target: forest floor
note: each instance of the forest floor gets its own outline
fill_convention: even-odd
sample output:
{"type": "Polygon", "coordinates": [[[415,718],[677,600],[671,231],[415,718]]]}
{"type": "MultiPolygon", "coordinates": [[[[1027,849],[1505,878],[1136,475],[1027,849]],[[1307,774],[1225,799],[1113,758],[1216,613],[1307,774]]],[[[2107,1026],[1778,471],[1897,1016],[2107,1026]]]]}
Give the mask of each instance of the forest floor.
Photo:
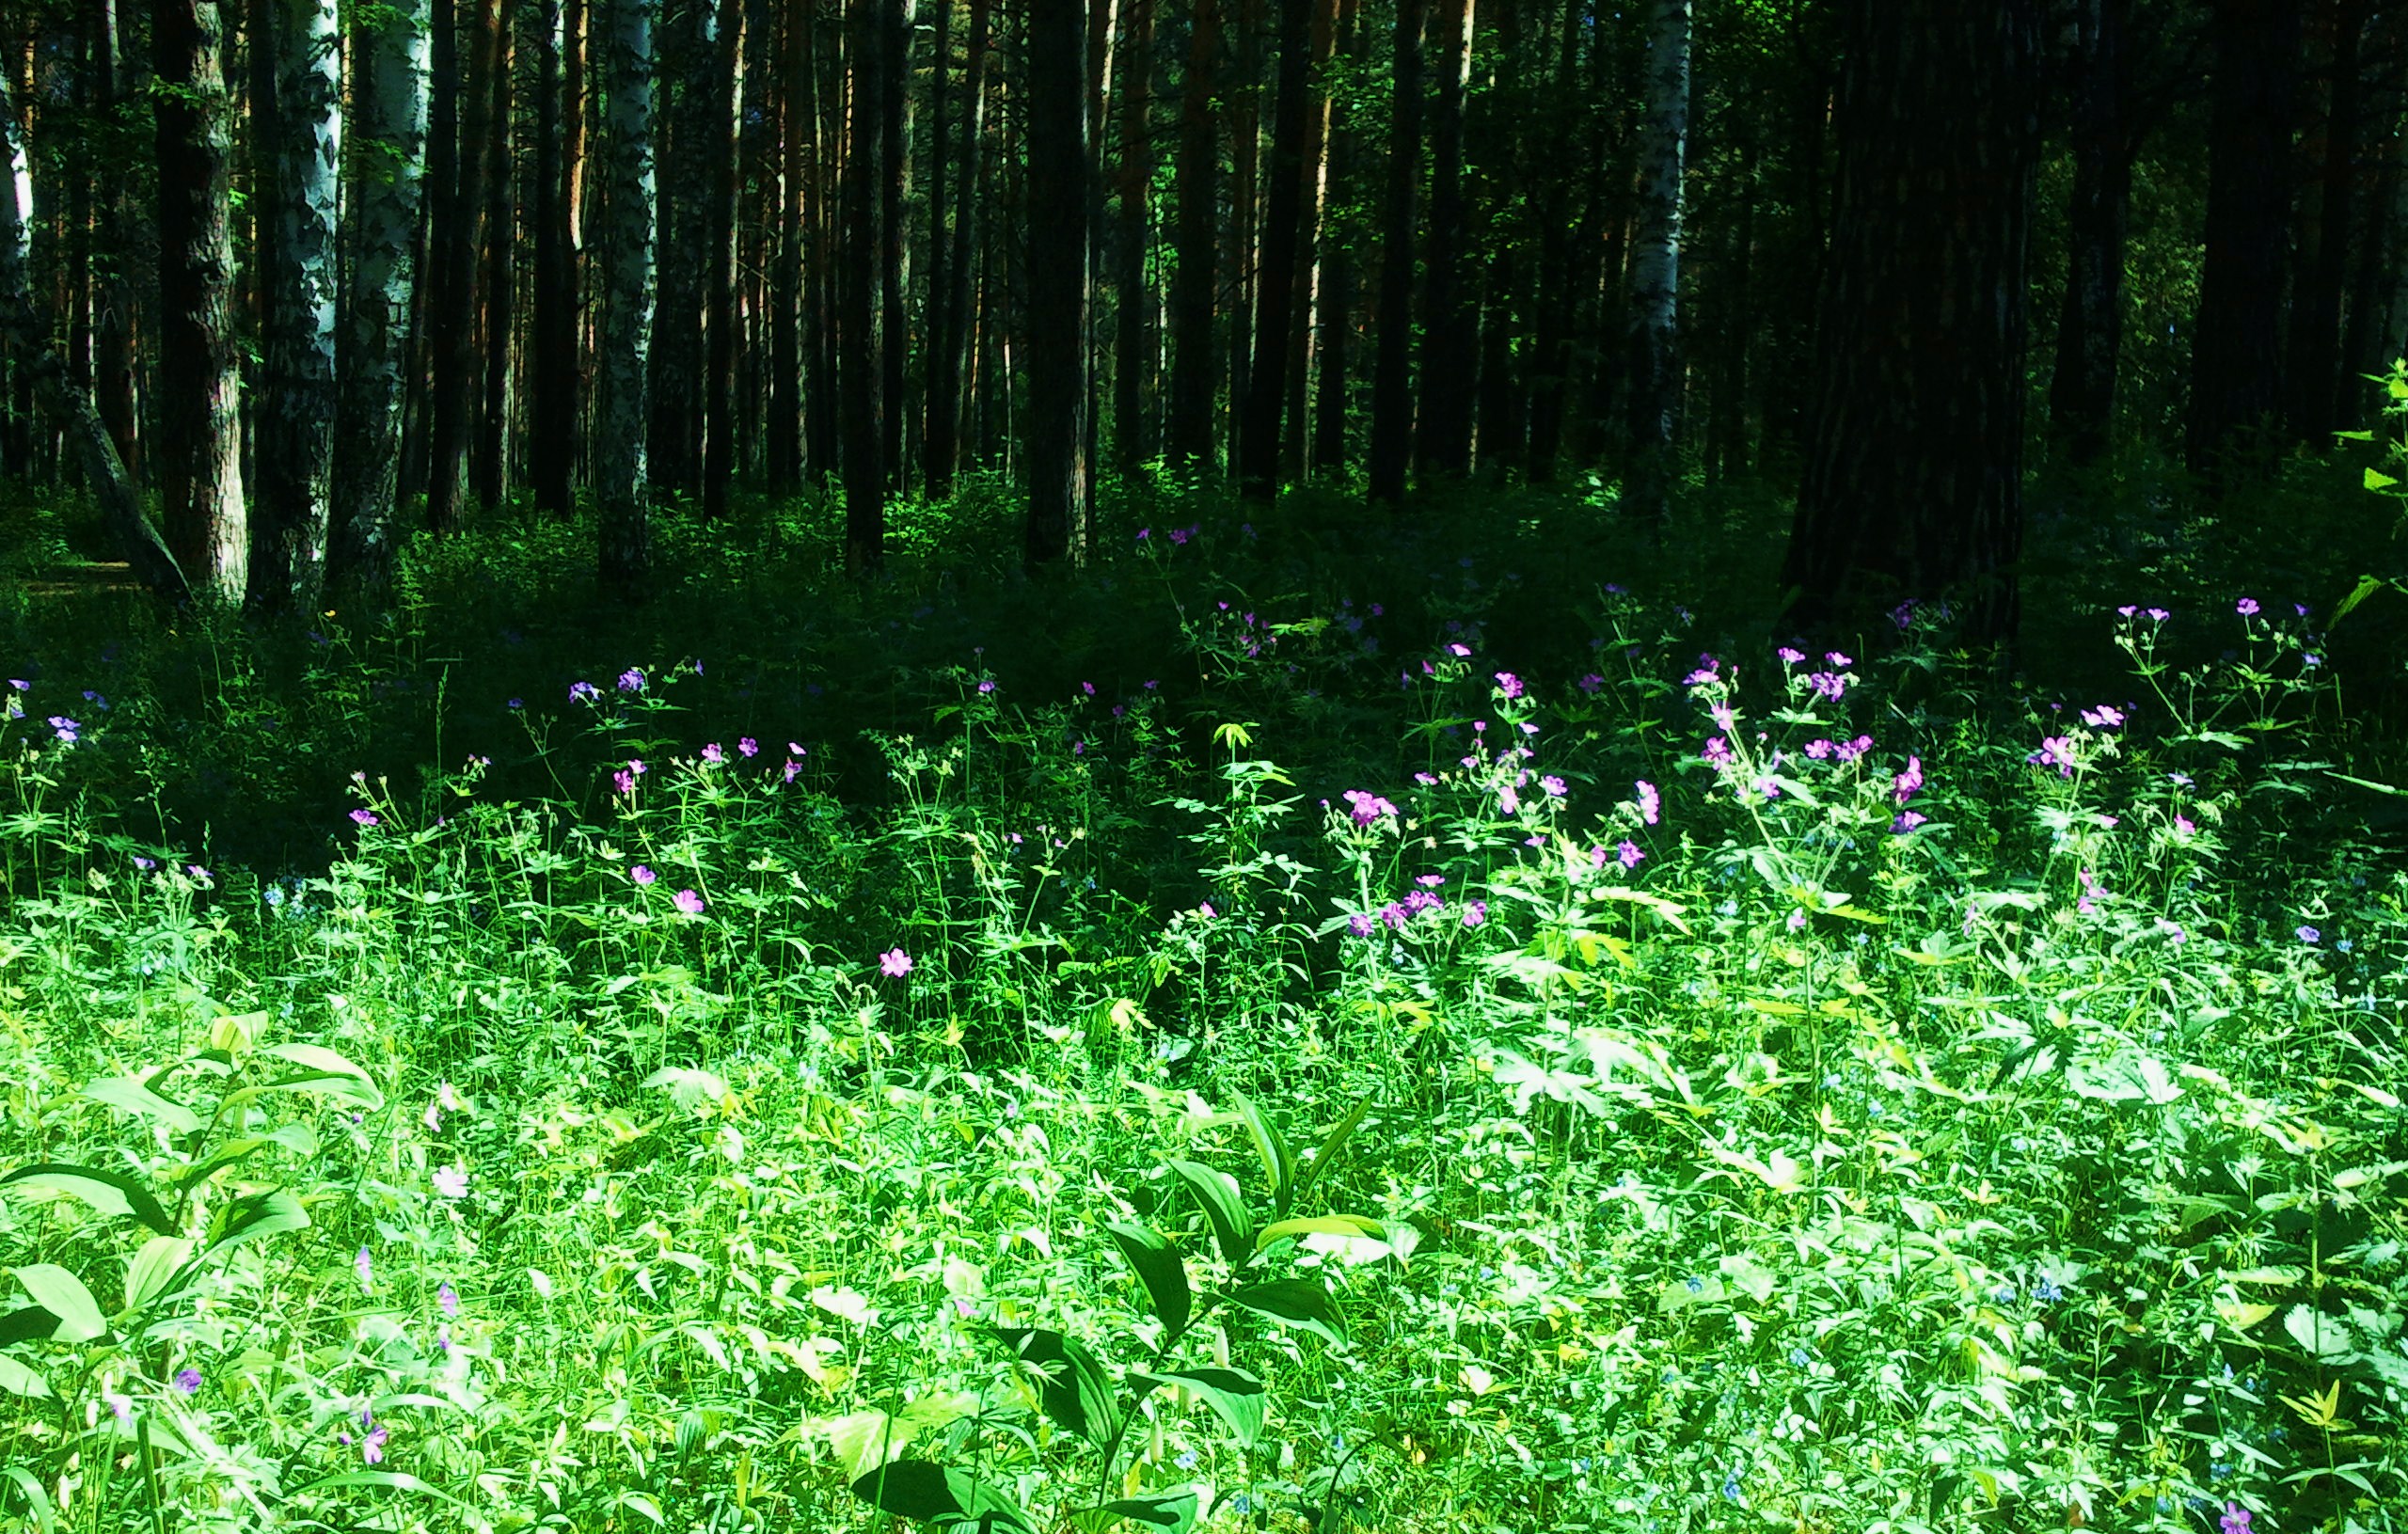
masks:
{"type": "MultiPolygon", "coordinates": [[[[1700,491],[1663,548],[1630,541],[1579,494],[1468,493],[1399,524],[1313,495],[1256,511],[1206,498],[1111,497],[1086,571],[1018,575],[1010,497],[980,485],[941,513],[900,511],[886,579],[846,583],[815,514],[756,505],[723,528],[664,521],[657,598],[635,612],[593,604],[589,528],[504,516],[411,553],[392,603],[275,628],[157,613],[123,592],[10,581],[0,606],[0,1518],[34,1530],[835,1530],[909,1518],[1039,1529],[2408,1531],[2408,886],[2398,615],[2378,601],[2325,633],[2381,516],[2307,470],[2210,524],[2131,469],[2110,486],[2040,487],[2023,648],[2007,663],[1956,656],[1929,611],[1864,644],[1797,646],[1770,614],[1783,507],[1746,486],[1700,491]]],[[[11,504],[8,572],[104,558],[79,506],[11,504]]]]}

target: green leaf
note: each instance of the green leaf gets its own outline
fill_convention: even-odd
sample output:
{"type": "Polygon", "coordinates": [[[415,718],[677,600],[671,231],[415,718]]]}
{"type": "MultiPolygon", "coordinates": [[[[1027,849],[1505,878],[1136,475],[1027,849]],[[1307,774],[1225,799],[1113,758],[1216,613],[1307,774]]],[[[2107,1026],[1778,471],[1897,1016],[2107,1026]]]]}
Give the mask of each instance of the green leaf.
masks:
{"type": "Polygon", "coordinates": [[[1318,1233],[1347,1237],[1377,1237],[1382,1229],[1379,1222],[1365,1217],[1347,1215],[1324,1215],[1280,1220],[1259,1232],[1257,1238],[1257,1249],[1266,1249],[1281,1239],[1313,1233],[1318,1233]]]}
{"type": "Polygon", "coordinates": [[[821,1425],[849,1481],[857,1481],[900,1455],[917,1434],[917,1427],[875,1408],[830,1420],[821,1425]]]}
{"type": "Polygon", "coordinates": [[[1288,1212],[1292,1193],[1292,1162],[1284,1139],[1258,1104],[1241,1094],[1237,1098],[1238,1111],[1248,1131],[1266,1171],[1267,1183],[1273,1194],[1275,1218],[1284,1218],[1288,1212]]]}
{"type": "Polygon", "coordinates": [[[1041,1378],[1040,1402],[1046,1415],[1067,1430],[1101,1446],[1110,1441],[1117,1428],[1111,1379],[1100,1361],[1085,1345],[1058,1331],[1042,1328],[993,1328],[992,1335],[1041,1378]]]}
{"type": "Polygon", "coordinates": [[[1247,1287],[1227,1295],[1230,1303],[1277,1321],[1312,1332],[1341,1347],[1347,1342],[1343,1317],[1324,1286],[1315,1280],[1285,1279],[1247,1287]]]}
{"type": "Polygon", "coordinates": [[[242,1244],[309,1226],[309,1215],[295,1197],[284,1190],[277,1190],[240,1196],[221,1208],[212,1226],[204,1256],[214,1256],[242,1244]]]}
{"type": "Polygon", "coordinates": [[[194,1243],[182,1237],[152,1236],[129,1263],[124,1285],[124,1312],[133,1313],[166,1291],[169,1281],[190,1257],[194,1243]]]}
{"type": "Polygon", "coordinates": [[[293,1494],[295,1498],[309,1497],[328,1493],[363,1488],[375,1488],[404,1492],[425,1496],[465,1510],[466,1505],[412,1474],[397,1471],[363,1470],[336,1475],[315,1481],[293,1494]]]}
{"type": "Polygon", "coordinates": [[[158,1094],[137,1077],[118,1077],[94,1081],[82,1089],[86,1097],[165,1125],[179,1135],[196,1133],[203,1127],[201,1117],[190,1109],[158,1094]]]}
{"type": "Polygon", "coordinates": [[[2332,622],[2336,625],[2375,593],[2391,584],[2380,577],[2369,575],[2361,577],[2353,591],[2337,606],[2332,622]]]}
{"type": "Polygon", "coordinates": [[[2398,478],[2382,472],[2370,466],[2364,469],[2363,483],[2366,490],[2372,492],[2382,492],[2400,482],[2398,478]]]}
{"type": "Polygon", "coordinates": [[[1212,1228],[1226,1259],[1234,1267],[1243,1267],[1251,1256],[1254,1232],[1253,1223],[1244,1207],[1238,1184],[1228,1175],[1199,1162],[1173,1159],[1168,1164],[1188,1185],[1212,1228]]]}
{"type": "Polygon", "coordinates": [[[108,1328],[96,1302],[81,1279],[64,1267],[47,1263],[19,1266],[14,1273],[37,1304],[58,1320],[53,1339],[65,1342],[87,1341],[104,1335],[108,1328]]]}
{"type": "Polygon", "coordinates": [[[1359,1099],[1324,1139],[1310,1163],[1305,1167],[1298,1180],[1295,1196],[1300,1200],[1307,1195],[1335,1162],[1370,1110],[1370,1099],[1367,1096],[1359,1099]]]}
{"type": "Polygon", "coordinates": [[[302,1043],[288,1043],[270,1046],[264,1052],[307,1067],[307,1074],[285,1078],[273,1084],[278,1087],[308,1087],[344,1096],[372,1110],[383,1106],[384,1099],[369,1074],[343,1055],[317,1045],[302,1043]],[[337,1085],[328,1078],[348,1078],[348,1084],[337,1085]]]}
{"type": "Polygon", "coordinates": [[[1236,1369],[1205,1368],[1146,1374],[1133,1371],[1132,1379],[1145,1389],[1176,1386],[1200,1400],[1226,1423],[1242,1447],[1251,1447],[1259,1436],[1266,1417],[1267,1399],[1262,1382],[1251,1374],[1236,1369]]]}
{"type": "Polygon", "coordinates": [[[1102,1511],[1119,1518],[1180,1534],[1192,1526],[1197,1510],[1197,1494],[1190,1490],[1169,1495],[1115,1500],[1104,1505],[1102,1511]]]}
{"type": "Polygon", "coordinates": [[[0,1391],[29,1398],[45,1399],[52,1395],[45,1379],[38,1372],[8,1354],[0,1354],[0,1391]]]}
{"type": "Polygon", "coordinates": [[[1107,1230],[1148,1293],[1152,1311],[1171,1338],[1185,1333],[1192,1312],[1192,1288],[1182,1258],[1164,1236],[1146,1226],[1119,1222],[1106,1222],[1107,1230]]]}
{"type": "Polygon", "coordinates": [[[2328,773],[2327,775],[2350,784],[2393,797],[2408,798],[2408,790],[2392,784],[2338,773],[2328,773]]]}
{"type": "Polygon", "coordinates": [[[1031,1530],[1028,1519],[1002,1490],[961,1471],[950,1470],[927,1461],[899,1460],[853,1480],[851,1489],[856,1495],[882,1512],[930,1523],[949,1530],[962,1528],[1031,1530]]]}
{"type": "Polygon", "coordinates": [[[11,1465],[0,1469],[0,1475],[14,1482],[24,1498],[35,1519],[35,1526],[39,1534],[55,1534],[59,1526],[54,1506],[47,1492],[32,1475],[22,1466],[11,1465]]]}
{"type": "Polygon", "coordinates": [[[2338,1318],[2324,1314],[2307,1305],[2296,1305],[2285,1313],[2283,1322],[2284,1330],[2310,1357],[2330,1360],[2341,1358],[2356,1350],[2356,1339],[2351,1328],[2338,1318]]]}
{"type": "Polygon", "coordinates": [[[38,1163],[0,1177],[0,1186],[69,1194],[83,1201],[105,1216],[133,1216],[162,1235],[177,1234],[176,1226],[159,1202],[142,1182],[125,1174],[82,1165],[63,1163],[38,1163]]]}

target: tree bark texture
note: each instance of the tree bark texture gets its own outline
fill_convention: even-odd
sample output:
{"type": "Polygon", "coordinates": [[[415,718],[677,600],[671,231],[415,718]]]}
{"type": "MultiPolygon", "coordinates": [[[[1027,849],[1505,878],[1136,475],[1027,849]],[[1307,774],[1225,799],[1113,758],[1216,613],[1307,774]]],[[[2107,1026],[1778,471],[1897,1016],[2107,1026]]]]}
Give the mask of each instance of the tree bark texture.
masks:
{"type": "Polygon", "coordinates": [[[533,0],[532,40],[535,46],[532,171],[535,194],[529,214],[534,228],[529,463],[536,506],[556,516],[573,512],[578,380],[577,336],[578,296],[563,140],[565,9],[562,0],[533,0]]]}
{"type": "Polygon", "coordinates": [[[1384,235],[1377,308],[1371,434],[1368,469],[1370,500],[1396,505],[1403,499],[1415,433],[1412,382],[1414,262],[1418,184],[1422,135],[1422,36],[1427,0],[1397,0],[1394,38],[1393,104],[1383,212],[1384,235]]]}
{"type": "Polygon", "coordinates": [[[1268,501],[1275,497],[1287,386],[1287,360],[1295,298],[1302,204],[1312,0],[1277,0],[1277,69],[1273,118],[1273,145],[1259,251],[1252,359],[1240,432],[1240,491],[1248,500],[1268,501]]]}
{"type": "Polygon", "coordinates": [[[1436,0],[1437,96],[1431,124],[1433,170],[1429,237],[1422,310],[1423,340],[1419,416],[1415,442],[1417,467],[1423,476],[1463,477],[1469,469],[1477,354],[1477,312],[1463,277],[1465,265],[1465,115],[1469,61],[1470,0],[1436,0]]]}
{"type": "Polygon", "coordinates": [[[1218,236],[1217,189],[1219,163],[1216,73],[1222,46],[1219,0],[1190,0],[1188,62],[1182,87],[1176,174],[1175,263],[1170,307],[1172,358],[1167,440],[1168,458],[1175,473],[1196,474],[1211,462],[1213,449],[1212,414],[1216,374],[1214,335],[1218,236]]]}
{"type": "Polygon", "coordinates": [[[2077,467],[2093,464],[2105,454],[2112,430],[2122,331],[2122,302],[2133,149],[2126,103],[2130,77],[2126,61],[2129,0],[2073,0],[2073,50],[2068,71],[2073,97],[2074,184],[2067,222],[2068,262],[2051,387],[2051,434],[2067,462],[2077,467]]]}
{"type": "Polygon", "coordinates": [[[1123,477],[1133,476],[1158,451],[1156,356],[1159,344],[1159,305],[1147,275],[1147,253],[1150,231],[1150,193],[1154,166],[1151,119],[1154,63],[1153,0],[1127,0],[1127,18],[1121,32],[1121,57],[1116,83],[1120,95],[1118,202],[1112,258],[1116,302],[1113,421],[1116,467],[1123,477]]]}
{"type": "MultiPolygon", "coordinates": [[[[886,473],[883,457],[884,370],[878,329],[879,283],[875,261],[857,258],[843,263],[839,276],[838,332],[848,569],[860,576],[874,573],[882,566],[886,473]]],[[[883,33],[897,0],[850,0],[847,47],[852,65],[851,104],[843,181],[845,246],[857,254],[878,250],[883,134],[886,120],[883,33]]]]}
{"type": "Polygon", "coordinates": [[[1090,287],[1089,182],[1092,172],[1086,103],[1087,25],[1082,0],[1029,0],[1027,91],[1029,273],[1026,346],[1029,415],[1025,438],[1030,485],[1024,553],[1030,566],[1084,558],[1088,529],[1085,414],[1088,407],[1087,309],[1090,287]]]}
{"type": "Polygon", "coordinates": [[[625,601],[645,596],[650,561],[646,439],[656,212],[656,179],[653,142],[653,24],[657,0],[597,0],[594,15],[604,107],[601,150],[605,182],[595,323],[594,488],[599,510],[599,571],[602,589],[625,601]]]}
{"type": "Polygon", "coordinates": [[[1675,466],[1673,458],[1682,378],[1678,304],[1690,87],[1690,0],[1651,0],[1645,117],[1640,154],[1640,185],[1631,273],[1631,435],[1626,509],[1644,523],[1659,530],[1668,515],[1675,466]]]}

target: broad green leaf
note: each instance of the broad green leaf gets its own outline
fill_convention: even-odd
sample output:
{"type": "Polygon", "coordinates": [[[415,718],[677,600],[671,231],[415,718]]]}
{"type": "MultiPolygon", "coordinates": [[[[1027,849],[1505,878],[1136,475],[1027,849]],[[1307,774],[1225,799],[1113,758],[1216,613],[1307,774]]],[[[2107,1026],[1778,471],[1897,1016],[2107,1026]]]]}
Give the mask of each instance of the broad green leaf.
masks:
{"type": "Polygon", "coordinates": [[[0,1352],[0,1391],[26,1398],[46,1399],[52,1394],[45,1379],[38,1372],[8,1355],[0,1352]]]}
{"type": "Polygon", "coordinates": [[[1339,1157],[1348,1142],[1370,1110],[1371,1099],[1367,1096],[1357,1099],[1354,1105],[1326,1136],[1309,1164],[1304,1168],[1297,1181],[1295,1197],[1300,1200],[1307,1196],[1339,1157]]]}
{"type": "Polygon", "coordinates": [[[281,1147],[304,1157],[314,1155],[320,1147],[316,1134],[306,1123],[295,1123],[286,1125],[266,1135],[248,1136],[223,1143],[207,1160],[194,1164],[174,1179],[179,1190],[189,1191],[224,1169],[271,1146],[281,1147]]]}
{"type": "Polygon", "coordinates": [[[1193,1525],[1197,1510],[1197,1494],[1192,1490],[1167,1495],[1120,1499],[1106,1504],[1101,1510],[1113,1516],[1175,1534],[1181,1534],[1193,1525]]]}
{"type": "Polygon", "coordinates": [[[1184,1333],[1192,1313],[1192,1291],[1182,1257],[1163,1236],[1149,1227],[1121,1222],[1107,1222],[1107,1230],[1148,1293],[1152,1311],[1172,1338],[1184,1333]]]}
{"type": "Polygon", "coordinates": [[[1760,1305],[1768,1301],[1776,1287],[1776,1274],[1749,1254],[1742,1253],[1722,1257],[1718,1263],[1719,1271],[1743,1292],[1760,1305]]]}
{"type": "Polygon", "coordinates": [[[1258,1104],[1240,1094],[1237,1099],[1239,1113],[1248,1131],[1265,1168],[1267,1183],[1273,1194],[1275,1218],[1284,1218],[1288,1211],[1292,1192],[1293,1170],[1291,1157],[1283,1137],[1258,1104]]]}
{"type": "Polygon", "coordinates": [[[24,1498],[35,1519],[35,1527],[39,1534],[54,1534],[59,1526],[54,1506],[47,1492],[29,1471],[18,1464],[0,1468],[0,1475],[14,1482],[24,1498]]]}
{"type": "Polygon", "coordinates": [[[1318,1281],[1304,1279],[1281,1279],[1243,1289],[1227,1295],[1232,1304],[1273,1320],[1316,1333],[1331,1342],[1343,1346],[1347,1340],[1343,1317],[1325,1287],[1318,1281]]]}
{"type": "Polygon", "coordinates": [[[900,1455],[917,1434],[917,1427],[875,1408],[844,1415],[820,1424],[849,1482],[857,1481],[900,1455]]]}
{"type": "Polygon", "coordinates": [[[179,1135],[196,1133],[203,1127],[201,1117],[190,1109],[158,1094],[137,1077],[114,1077],[92,1082],[83,1088],[84,1096],[162,1124],[179,1135]]]}
{"type": "Polygon", "coordinates": [[[209,1037],[212,1049],[231,1057],[249,1050],[268,1020],[265,1010],[243,1014],[221,1015],[212,1024],[209,1037]]]}
{"type": "Polygon", "coordinates": [[[240,1196],[222,1207],[213,1221],[204,1256],[214,1256],[237,1246],[290,1231],[308,1228],[310,1223],[306,1211],[294,1196],[282,1189],[240,1196]]]}
{"type": "Polygon", "coordinates": [[[1168,1164],[1185,1181],[1210,1222],[1224,1256],[1232,1267],[1243,1267],[1251,1256],[1254,1229],[1250,1217],[1244,1207],[1238,1186],[1230,1176],[1199,1162],[1174,1159],[1168,1164]]]}
{"type": "MultiPolygon", "coordinates": [[[[372,1110],[382,1106],[384,1098],[367,1072],[343,1055],[320,1046],[303,1043],[287,1043],[269,1046],[264,1052],[297,1064],[315,1075],[351,1078],[351,1085],[340,1087],[327,1083],[318,1085],[317,1089],[340,1093],[372,1110]]],[[[286,1078],[286,1082],[294,1086],[304,1085],[304,1077],[286,1078]]]]}
{"type": "Polygon", "coordinates": [[[63,1194],[78,1198],[105,1216],[132,1216],[164,1236],[177,1234],[176,1226],[145,1184],[126,1174],[82,1165],[62,1163],[38,1163],[0,1177],[0,1187],[63,1194]]]}
{"type": "Polygon", "coordinates": [[[47,1263],[19,1266],[14,1273],[37,1304],[58,1320],[53,1337],[63,1342],[87,1341],[104,1335],[108,1328],[96,1301],[80,1278],[63,1267],[47,1263]]]}
{"type": "Polygon", "coordinates": [[[1251,1374],[1237,1369],[1203,1368],[1191,1370],[1131,1374],[1133,1382],[1148,1389],[1175,1385],[1202,1401],[1223,1420],[1242,1446],[1251,1447],[1259,1438],[1265,1420],[1267,1399],[1262,1383],[1251,1374]]]}
{"type": "Polygon", "coordinates": [[[1062,1427],[1100,1446],[1110,1442],[1118,1427],[1111,1379],[1100,1361],[1085,1345],[1058,1331],[1043,1328],[994,1328],[991,1333],[1022,1363],[1029,1366],[1040,1378],[1039,1400],[1045,1414],[1062,1427]]]}
{"type": "Polygon", "coordinates": [[[2307,1305],[2296,1305],[2286,1313],[2283,1320],[2284,1330],[2311,1358],[2337,1359],[2356,1350],[2356,1338],[2348,1325],[2337,1318],[2323,1314],[2307,1305]]]}
{"type": "Polygon", "coordinates": [[[856,1495],[878,1510],[895,1515],[935,1524],[948,1531],[964,1528],[1030,1530],[1032,1525],[1004,1491],[962,1471],[951,1470],[927,1461],[899,1460],[853,1480],[851,1489],[856,1495]]]}
{"type": "Polygon", "coordinates": [[[363,1470],[336,1475],[316,1481],[292,1494],[297,1499],[336,1492],[370,1488],[388,1490],[426,1496],[453,1507],[465,1509],[466,1505],[410,1473],[398,1471],[363,1470]]]}
{"type": "Polygon", "coordinates": [[[1258,1250],[1266,1249],[1281,1239],[1311,1233],[1318,1233],[1349,1237],[1367,1236],[1377,1237],[1381,1230],[1380,1223],[1364,1217],[1346,1215],[1324,1215],[1280,1220],[1263,1229],[1256,1238],[1258,1250]]]}

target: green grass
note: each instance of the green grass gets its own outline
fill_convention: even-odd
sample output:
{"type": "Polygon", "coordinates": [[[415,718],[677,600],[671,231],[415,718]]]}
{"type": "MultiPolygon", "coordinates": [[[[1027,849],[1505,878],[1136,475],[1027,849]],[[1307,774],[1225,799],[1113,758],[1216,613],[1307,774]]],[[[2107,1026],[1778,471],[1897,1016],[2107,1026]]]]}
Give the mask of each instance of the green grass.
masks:
{"type": "MultiPolygon", "coordinates": [[[[2294,476],[2255,514],[2287,546],[2175,515],[2045,523],[2033,559],[2032,642],[2013,677],[1947,654],[1944,625],[1784,663],[1765,609],[1780,508],[1745,493],[1703,498],[1667,549],[1629,546],[1579,496],[1474,495],[1390,529],[1333,498],[1249,514],[1211,500],[1116,499],[1091,572],[1031,579],[1010,570],[1007,497],[906,518],[887,582],[844,584],[813,513],[759,505],[726,529],[667,528],[668,589],[642,612],[595,609],[580,529],[505,518],[415,554],[389,614],[344,607],[293,633],[157,615],[104,592],[7,599],[17,714],[0,728],[0,1516],[30,1529],[860,1529],[954,1504],[1034,1526],[1425,1530],[2400,1529],[2405,1526],[2408,901],[2394,802],[2397,667],[2379,604],[2329,638],[2289,602],[2329,603],[2353,574],[2318,531],[2329,486],[2294,476]]],[[[27,512],[20,564],[97,548],[63,501],[27,512]]]]}

